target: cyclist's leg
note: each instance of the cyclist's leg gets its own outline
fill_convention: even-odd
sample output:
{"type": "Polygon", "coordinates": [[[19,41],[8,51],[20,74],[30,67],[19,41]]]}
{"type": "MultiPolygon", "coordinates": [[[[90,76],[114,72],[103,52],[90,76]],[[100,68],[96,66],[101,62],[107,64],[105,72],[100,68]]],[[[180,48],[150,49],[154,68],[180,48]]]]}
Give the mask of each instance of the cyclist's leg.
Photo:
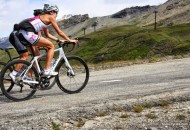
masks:
{"type": "MultiPolygon", "coordinates": [[[[16,35],[17,31],[15,31],[11,33],[9,37],[9,40],[10,42],[14,47],[18,53],[20,57],[21,60],[27,60],[28,58],[28,52],[26,47],[21,43],[16,35]]],[[[19,70],[22,66],[22,64],[18,64],[10,75],[13,80],[19,70]]]]}
{"type": "MultiPolygon", "coordinates": [[[[32,46],[32,49],[31,51],[31,48],[29,47],[26,48],[31,52],[32,52],[33,49],[34,56],[39,56],[40,55],[40,51],[38,50],[37,46],[32,46]]],[[[28,75],[29,77],[33,77],[32,76],[33,71],[31,70],[29,70],[28,75]]],[[[35,62],[33,65],[36,66],[35,62]]]]}
{"type": "MultiPolygon", "coordinates": [[[[39,56],[40,55],[40,51],[38,50],[37,46],[32,46],[33,52],[35,56],[39,56]]],[[[26,48],[31,52],[32,52],[31,48],[29,47],[26,48]]]]}
{"type": "MultiPolygon", "coordinates": [[[[39,42],[39,38],[41,38],[36,34],[33,32],[27,32],[24,30],[19,30],[19,31],[20,32],[16,33],[16,37],[20,40],[17,41],[20,41],[21,44],[26,47],[26,46],[30,45],[31,46],[35,45],[38,40],[39,42]]],[[[32,73],[29,69],[29,73],[26,74],[32,76],[32,73]]],[[[23,66],[21,65],[17,65],[20,67],[16,68],[17,70],[21,68],[23,66]]],[[[36,50],[34,48],[34,52],[37,56],[38,55],[36,50]]],[[[27,58],[23,60],[25,60],[29,58],[27,57],[28,58],[24,57],[27,58]]]]}
{"type": "Polygon", "coordinates": [[[47,53],[47,57],[45,69],[50,69],[50,62],[52,59],[54,55],[54,47],[53,43],[46,39],[47,38],[41,37],[40,36],[40,40],[37,42],[36,46],[43,47],[44,47],[48,48],[47,53]]]}
{"type": "Polygon", "coordinates": [[[54,55],[54,48],[55,48],[53,43],[46,39],[47,38],[42,37],[41,36],[39,40],[36,45],[36,46],[43,47],[44,47],[48,48],[46,58],[47,56],[46,61],[46,63],[44,71],[44,75],[56,75],[59,73],[53,72],[52,72],[50,67],[50,63],[54,55]]]}
{"type": "Polygon", "coordinates": [[[39,36],[39,35],[32,32],[27,32],[23,30],[20,30],[19,33],[20,33],[19,35],[19,39],[21,39],[22,41],[22,38],[25,43],[26,41],[26,44],[36,45],[36,46],[48,48],[47,55],[47,59],[46,63],[45,70],[44,72],[48,72],[44,74],[47,75],[55,75],[58,73],[51,72],[50,69],[50,62],[52,59],[54,55],[54,45],[51,43],[53,42],[51,42],[45,38],[41,36],[39,36]]]}

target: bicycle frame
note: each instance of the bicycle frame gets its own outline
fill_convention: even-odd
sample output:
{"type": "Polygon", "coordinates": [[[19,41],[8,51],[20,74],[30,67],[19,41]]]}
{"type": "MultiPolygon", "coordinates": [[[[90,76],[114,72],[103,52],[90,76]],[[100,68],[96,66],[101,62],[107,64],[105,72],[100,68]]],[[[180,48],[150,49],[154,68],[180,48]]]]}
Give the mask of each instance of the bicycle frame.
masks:
{"type": "MultiPolygon", "coordinates": [[[[68,70],[68,72],[72,74],[73,75],[75,75],[73,70],[68,61],[65,55],[64,51],[62,47],[59,48],[54,50],[54,54],[55,52],[59,52],[59,55],[51,70],[51,71],[55,71],[56,68],[59,62],[63,59],[64,59],[66,67],[68,70]]],[[[42,72],[38,63],[38,59],[43,57],[46,56],[46,53],[43,54],[39,55],[41,56],[36,56],[32,59],[31,64],[27,69],[24,74],[26,74],[30,69],[33,65],[35,62],[37,70],[40,75],[42,72]]],[[[37,81],[32,81],[24,80],[22,76],[23,82],[38,84],[40,83],[37,81]]]]}

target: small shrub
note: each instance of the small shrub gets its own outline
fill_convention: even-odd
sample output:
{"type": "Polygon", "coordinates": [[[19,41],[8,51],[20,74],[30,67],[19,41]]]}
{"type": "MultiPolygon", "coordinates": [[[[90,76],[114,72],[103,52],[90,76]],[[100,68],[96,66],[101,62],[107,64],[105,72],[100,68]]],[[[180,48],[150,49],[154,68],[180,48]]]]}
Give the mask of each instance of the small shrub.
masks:
{"type": "Polygon", "coordinates": [[[75,126],[80,127],[82,127],[85,123],[86,122],[81,119],[78,119],[77,125],[75,126]]]}
{"type": "Polygon", "coordinates": [[[115,110],[115,111],[120,112],[124,111],[122,110],[124,109],[120,107],[116,107],[115,110]]]}
{"type": "Polygon", "coordinates": [[[121,118],[128,118],[130,116],[126,113],[122,113],[120,117],[121,118]]]}
{"type": "Polygon", "coordinates": [[[60,124],[56,124],[55,122],[50,123],[52,124],[52,129],[55,130],[62,130],[60,128],[60,124]]]}
{"type": "Polygon", "coordinates": [[[98,115],[100,117],[102,117],[106,115],[105,112],[99,112],[98,115]]]}
{"type": "Polygon", "coordinates": [[[169,104],[171,104],[169,101],[165,100],[161,100],[159,103],[159,106],[165,107],[163,106],[169,106],[169,104]]]}
{"type": "Polygon", "coordinates": [[[116,130],[123,129],[122,127],[118,126],[117,125],[114,129],[116,130]]]}
{"type": "Polygon", "coordinates": [[[177,120],[183,120],[187,117],[184,115],[178,114],[176,117],[177,120]]]}
{"type": "Polygon", "coordinates": [[[154,63],[159,61],[159,59],[155,57],[151,57],[149,60],[149,63],[154,63]]]}
{"type": "Polygon", "coordinates": [[[158,117],[154,114],[146,114],[145,116],[150,119],[154,119],[158,117]]]}
{"type": "Polygon", "coordinates": [[[139,113],[143,111],[143,107],[139,105],[135,106],[134,106],[133,110],[135,111],[133,112],[139,113]]]}
{"type": "Polygon", "coordinates": [[[142,106],[149,109],[153,107],[151,103],[147,103],[142,106]]]}

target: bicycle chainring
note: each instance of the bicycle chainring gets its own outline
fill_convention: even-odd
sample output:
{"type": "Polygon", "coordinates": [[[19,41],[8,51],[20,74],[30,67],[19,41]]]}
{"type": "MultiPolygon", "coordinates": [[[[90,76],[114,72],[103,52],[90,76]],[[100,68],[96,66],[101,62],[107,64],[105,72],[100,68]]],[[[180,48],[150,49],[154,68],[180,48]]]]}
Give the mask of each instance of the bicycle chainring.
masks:
{"type": "Polygon", "coordinates": [[[50,79],[46,77],[41,77],[40,84],[40,89],[43,90],[47,90],[50,84],[50,79]]]}

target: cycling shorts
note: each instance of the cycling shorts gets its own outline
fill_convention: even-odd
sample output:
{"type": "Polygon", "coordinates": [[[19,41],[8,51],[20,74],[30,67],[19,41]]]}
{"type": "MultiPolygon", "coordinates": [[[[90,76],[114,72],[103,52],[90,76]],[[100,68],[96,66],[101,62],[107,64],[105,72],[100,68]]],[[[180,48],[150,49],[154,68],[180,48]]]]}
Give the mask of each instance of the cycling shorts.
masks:
{"type": "Polygon", "coordinates": [[[13,31],[13,33],[12,31],[9,37],[9,40],[10,42],[14,47],[18,53],[19,54],[27,52],[27,48],[21,43],[16,35],[17,31],[13,31]]]}
{"type": "Polygon", "coordinates": [[[19,36],[18,34],[19,39],[22,43],[22,44],[26,46],[27,45],[34,45],[39,41],[40,37],[39,35],[33,32],[28,32],[24,30],[19,30],[19,36]]]}

